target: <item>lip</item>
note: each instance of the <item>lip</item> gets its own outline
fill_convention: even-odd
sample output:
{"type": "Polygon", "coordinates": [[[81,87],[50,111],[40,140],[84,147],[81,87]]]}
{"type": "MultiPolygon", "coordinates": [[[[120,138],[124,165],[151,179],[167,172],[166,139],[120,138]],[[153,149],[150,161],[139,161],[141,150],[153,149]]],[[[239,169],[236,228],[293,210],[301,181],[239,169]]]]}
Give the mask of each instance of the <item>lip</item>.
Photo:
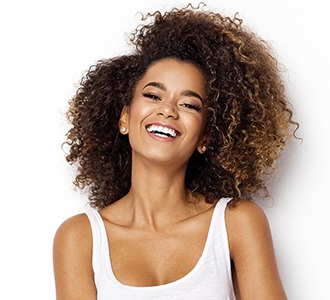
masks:
{"type": "Polygon", "coordinates": [[[178,128],[173,125],[167,123],[159,122],[160,121],[156,122],[149,123],[145,126],[146,132],[147,130],[148,135],[157,140],[164,141],[171,141],[175,140],[179,137],[181,136],[181,132],[178,129],[178,128]],[[152,133],[148,132],[147,128],[151,125],[153,125],[165,127],[174,130],[177,134],[178,135],[174,138],[169,137],[165,138],[160,136],[158,136],[152,133]]]}

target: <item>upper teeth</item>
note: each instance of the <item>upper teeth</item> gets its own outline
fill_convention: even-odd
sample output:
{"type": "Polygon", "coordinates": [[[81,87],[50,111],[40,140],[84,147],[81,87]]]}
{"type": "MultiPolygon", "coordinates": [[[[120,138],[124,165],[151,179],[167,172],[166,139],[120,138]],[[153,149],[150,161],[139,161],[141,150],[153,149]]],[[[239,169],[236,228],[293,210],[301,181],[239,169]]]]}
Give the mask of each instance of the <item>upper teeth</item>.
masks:
{"type": "Polygon", "coordinates": [[[148,132],[152,132],[160,134],[168,135],[174,138],[178,135],[177,134],[176,131],[170,128],[165,127],[157,125],[151,125],[147,127],[148,132]]]}

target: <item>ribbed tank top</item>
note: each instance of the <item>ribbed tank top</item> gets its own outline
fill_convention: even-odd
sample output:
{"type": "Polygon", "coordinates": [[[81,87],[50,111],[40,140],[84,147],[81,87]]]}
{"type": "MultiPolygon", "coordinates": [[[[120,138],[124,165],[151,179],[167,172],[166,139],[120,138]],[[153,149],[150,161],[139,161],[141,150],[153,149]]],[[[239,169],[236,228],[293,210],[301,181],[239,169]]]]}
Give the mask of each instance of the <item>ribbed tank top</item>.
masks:
{"type": "Polygon", "coordinates": [[[166,284],[157,286],[139,287],[125,285],[118,281],[113,272],[111,265],[108,240],[105,226],[101,217],[97,210],[89,208],[85,211],[90,221],[93,238],[93,247],[92,264],[94,272],[94,278],[97,290],[97,300],[127,300],[131,299],[138,300],[172,300],[176,299],[185,300],[205,300],[209,299],[226,300],[235,300],[232,281],[230,258],[226,227],[225,222],[225,210],[230,198],[222,198],[217,203],[214,209],[205,245],[201,256],[194,268],[186,275],[180,279],[166,284]]]}

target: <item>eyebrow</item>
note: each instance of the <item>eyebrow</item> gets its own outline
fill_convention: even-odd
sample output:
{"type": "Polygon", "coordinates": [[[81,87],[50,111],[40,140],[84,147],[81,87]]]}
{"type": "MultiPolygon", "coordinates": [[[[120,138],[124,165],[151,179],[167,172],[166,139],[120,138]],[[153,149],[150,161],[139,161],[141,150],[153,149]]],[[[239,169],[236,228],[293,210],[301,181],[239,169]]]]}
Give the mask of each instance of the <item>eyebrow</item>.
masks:
{"type": "MultiPolygon", "coordinates": [[[[198,98],[201,102],[203,102],[203,98],[197,93],[191,90],[186,90],[182,92],[181,95],[198,98]]],[[[157,82],[149,82],[142,88],[144,89],[149,86],[152,86],[160,89],[164,91],[166,91],[167,90],[164,84],[157,82]]]]}
{"type": "Polygon", "coordinates": [[[197,93],[193,91],[189,90],[187,90],[181,93],[181,94],[189,97],[193,97],[197,98],[202,102],[203,102],[203,98],[197,93]]]}
{"type": "Polygon", "coordinates": [[[166,91],[166,88],[164,84],[157,82],[150,82],[146,84],[143,88],[144,89],[149,86],[152,86],[160,89],[164,91],[166,91]]]}

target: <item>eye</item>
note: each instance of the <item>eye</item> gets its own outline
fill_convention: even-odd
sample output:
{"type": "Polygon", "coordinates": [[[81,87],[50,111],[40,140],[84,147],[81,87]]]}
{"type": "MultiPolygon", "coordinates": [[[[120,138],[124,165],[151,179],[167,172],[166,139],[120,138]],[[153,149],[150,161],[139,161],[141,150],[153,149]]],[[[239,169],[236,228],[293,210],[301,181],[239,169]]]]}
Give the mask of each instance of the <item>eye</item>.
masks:
{"type": "Polygon", "coordinates": [[[148,93],[144,93],[142,94],[144,98],[145,97],[153,100],[160,100],[160,97],[154,94],[148,93]]]}
{"type": "Polygon", "coordinates": [[[201,110],[201,107],[197,105],[188,103],[183,103],[181,104],[180,105],[180,106],[185,107],[185,108],[194,110],[199,111],[201,110]]]}

